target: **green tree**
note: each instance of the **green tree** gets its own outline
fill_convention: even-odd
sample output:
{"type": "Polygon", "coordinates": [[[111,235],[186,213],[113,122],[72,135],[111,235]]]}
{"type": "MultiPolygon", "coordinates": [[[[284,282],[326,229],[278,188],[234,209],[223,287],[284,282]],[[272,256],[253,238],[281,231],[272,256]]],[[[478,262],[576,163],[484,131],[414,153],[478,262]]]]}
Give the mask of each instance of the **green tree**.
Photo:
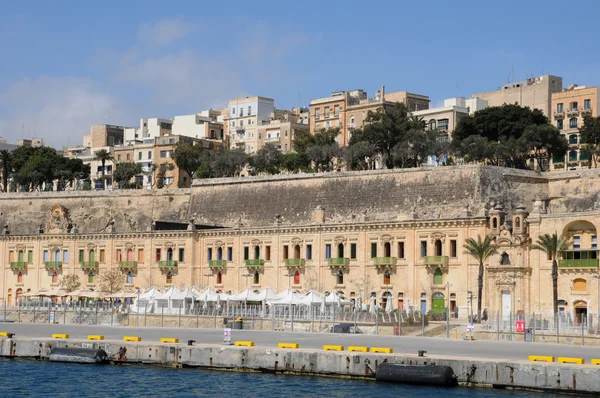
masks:
{"type": "Polygon", "coordinates": [[[12,157],[11,153],[7,150],[0,150],[0,161],[2,165],[2,174],[3,188],[4,192],[8,192],[8,181],[9,175],[12,170],[12,157]]]}
{"type": "Polygon", "coordinates": [[[377,149],[374,144],[367,141],[359,141],[348,146],[344,154],[346,162],[352,170],[369,170],[374,168],[375,161],[375,157],[377,153],[377,149]]]}
{"type": "Polygon", "coordinates": [[[78,289],[81,285],[80,279],[78,275],[76,274],[67,274],[62,277],[59,283],[59,286],[63,289],[70,293],[78,289]]]}
{"type": "Polygon", "coordinates": [[[101,162],[102,170],[102,182],[103,188],[105,191],[106,187],[105,170],[105,163],[114,160],[112,153],[105,149],[100,149],[94,153],[95,157],[95,159],[100,161],[101,162]]]}
{"type": "Polygon", "coordinates": [[[228,150],[223,150],[215,153],[210,162],[210,177],[235,177],[239,176],[241,172],[247,164],[248,156],[245,152],[245,150],[240,148],[228,150]]]}
{"type": "Polygon", "coordinates": [[[497,253],[497,248],[492,245],[492,235],[487,235],[482,242],[481,235],[478,235],[477,241],[471,238],[467,238],[463,246],[465,250],[465,254],[471,255],[479,263],[478,278],[477,314],[478,321],[481,321],[482,300],[484,272],[484,263],[488,258],[497,253]]]}
{"type": "Polygon", "coordinates": [[[378,152],[381,156],[382,160],[389,168],[393,167],[393,160],[391,155],[393,148],[405,138],[409,130],[419,128],[419,126],[414,126],[413,121],[408,115],[407,107],[402,103],[396,103],[393,107],[379,108],[376,112],[369,111],[365,120],[366,124],[362,133],[363,139],[374,145],[378,152]]]}
{"type": "MultiPolygon", "coordinates": [[[[598,163],[598,158],[600,155],[600,117],[592,117],[588,116],[584,118],[584,123],[582,128],[580,128],[581,139],[581,143],[586,144],[587,148],[586,150],[591,160],[594,164],[595,169],[598,163]]],[[[590,165],[591,168],[591,161],[590,165]]]]}
{"type": "Polygon", "coordinates": [[[544,125],[536,125],[534,124],[527,127],[519,139],[518,147],[522,148],[523,152],[532,154],[532,157],[537,160],[538,168],[543,165],[542,159],[546,159],[548,165],[553,156],[564,156],[568,149],[568,143],[556,127],[548,124],[544,125]]]}
{"type": "Polygon", "coordinates": [[[261,148],[252,156],[249,159],[249,164],[257,174],[263,173],[270,174],[275,174],[279,173],[282,166],[283,156],[280,149],[271,144],[266,144],[261,148]]]}
{"type": "Polygon", "coordinates": [[[175,146],[175,148],[171,156],[179,168],[187,173],[190,179],[190,184],[195,173],[202,164],[204,152],[206,151],[200,144],[196,144],[180,141],[175,146]]]}
{"type": "Polygon", "coordinates": [[[282,168],[290,172],[296,173],[299,172],[304,172],[308,170],[310,166],[310,159],[303,153],[292,152],[288,152],[284,154],[283,153],[282,168]]]}
{"type": "Polygon", "coordinates": [[[535,250],[539,250],[546,253],[547,257],[552,260],[552,267],[551,274],[553,290],[553,309],[555,316],[558,314],[558,260],[563,253],[568,250],[569,244],[568,239],[561,235],[559,236],[556,231],[551,235],[547,233],[540,236],[535,244],[530,247],[535,250]]]}
{"type": "Polygon", "coordinates": [[[131,180],[136,176],[142,174],[142,167],[140,163],[131,162],[131,161],[129,162],[121,162],[116,164],[116,168],[113,177],[115,181],[119,184],[119,188],[124,189],[137,188],[135,182],[131,184],[131,180]]]}

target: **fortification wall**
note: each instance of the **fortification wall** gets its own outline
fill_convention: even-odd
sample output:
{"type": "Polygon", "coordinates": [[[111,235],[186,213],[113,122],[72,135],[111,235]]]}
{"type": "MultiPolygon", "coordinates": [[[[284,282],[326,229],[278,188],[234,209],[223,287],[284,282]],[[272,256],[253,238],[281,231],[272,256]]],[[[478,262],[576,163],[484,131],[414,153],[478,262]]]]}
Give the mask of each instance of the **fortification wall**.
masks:
{"type": "Polygon", "coordinates": [[[148,231],[153,220],[185,222],[194,217],[196,223],[212,225],[237,226],[238,222],[254,226],[272,225],[276,215],[281,215],[283,224],[311,224],[319,221],[313,214],[318,205],[324,208],[324,222],[348,223],[366,221],[387,221],[413,219],[450,219],[485,215],[486,209],[500,202],[508,212],[522,202],[531,211],[534,198],[541,195],[549,198],[549,212],[554,213],[584,212],[597,209],[600,196],[600,170],[596,169],[545,173],[485,166],[466,166],[374,171],[196,180],[192,189],[100,191],[13,193],[0,194],[0,223],[9,225],[10,234],[38,234],[41,225],[46,229],[52,205],[60,205],[68,210],[70,219],[80,233],[94,233],[103,231],[112,218],[116,232],[148,231]]]}

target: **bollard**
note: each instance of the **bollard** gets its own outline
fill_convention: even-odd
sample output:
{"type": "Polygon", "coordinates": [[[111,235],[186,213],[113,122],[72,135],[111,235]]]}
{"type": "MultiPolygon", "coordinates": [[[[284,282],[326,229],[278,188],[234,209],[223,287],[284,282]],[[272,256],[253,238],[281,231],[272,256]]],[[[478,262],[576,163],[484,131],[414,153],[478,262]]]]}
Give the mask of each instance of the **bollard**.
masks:
{"type": "Polygon", "coordinates": [[[426,356],[424,354],[428,352],[424,350],[418,350],[418,357],[422,357],[426,356]]]}
{"type": "Polygon", "coordinates": [[[196,340],[188,340],[188,346],[192,346],[195,341],[196,340]]]}

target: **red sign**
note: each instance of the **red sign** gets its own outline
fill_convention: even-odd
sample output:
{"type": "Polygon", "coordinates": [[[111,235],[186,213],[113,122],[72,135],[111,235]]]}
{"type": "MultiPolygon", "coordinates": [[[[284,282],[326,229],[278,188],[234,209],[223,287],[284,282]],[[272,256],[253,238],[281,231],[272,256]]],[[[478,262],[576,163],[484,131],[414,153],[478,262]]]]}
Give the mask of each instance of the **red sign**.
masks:
{"type": "Polygon", "coordinates": [[[517,320],[516,323],[516,332],[519,333],[524,333],[525,331],[525,321],[523,320],[517,320]]]}

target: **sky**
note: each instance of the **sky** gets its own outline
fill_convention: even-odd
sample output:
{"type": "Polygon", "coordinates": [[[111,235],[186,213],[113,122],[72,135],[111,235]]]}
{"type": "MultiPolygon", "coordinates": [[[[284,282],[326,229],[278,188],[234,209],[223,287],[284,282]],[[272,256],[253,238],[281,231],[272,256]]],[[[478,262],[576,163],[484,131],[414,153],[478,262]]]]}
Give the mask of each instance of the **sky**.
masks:
{"type": "Polygon", "coordinates": [[[563,84],[600,85],[597,19],[600,3],[594,0],[580,0],[576,2],[527,0],[393,1],[220,1],[56,1],[49,2],[0,0],[0,110],[0,135],[11,143],[21,138],[41,137],[53,148],[80,145],[91,124],[103,123],[139,127],[140,118],[159,117],[168,118],[226,106],[229,99],[253,95],[274,98],[277,109],[308,105],[311,99],[329,96],[332,91],[362,89],[371,95],[384,84],[387,92],[402,90],[430,96],[432,106],[440,105],[443,99],[494,90],[503,84],[545,74],[563,76],[563,84]]]}

